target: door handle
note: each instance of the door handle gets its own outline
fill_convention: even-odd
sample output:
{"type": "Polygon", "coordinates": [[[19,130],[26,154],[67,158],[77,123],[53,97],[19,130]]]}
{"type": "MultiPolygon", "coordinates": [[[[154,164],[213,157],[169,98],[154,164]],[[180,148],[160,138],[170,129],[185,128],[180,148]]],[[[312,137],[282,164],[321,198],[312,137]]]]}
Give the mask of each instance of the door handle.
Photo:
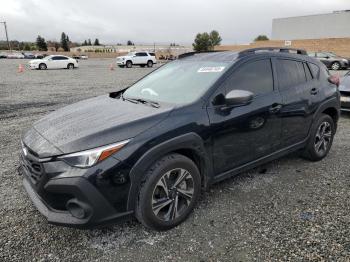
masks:
{"type": "Polygon", "coordinates": [[[271,113],[275,113],[279,112],[282,107],[282,105],[280,104],[274,103],[276,104],[274,104],[269,108],[269,112],[271,113]]]}
{"type": "Polygon", "coordinates": [[[318,88],[312,88],[310,91],[311,96],[312,95],[316,95],[318,92],[318,88]]]}

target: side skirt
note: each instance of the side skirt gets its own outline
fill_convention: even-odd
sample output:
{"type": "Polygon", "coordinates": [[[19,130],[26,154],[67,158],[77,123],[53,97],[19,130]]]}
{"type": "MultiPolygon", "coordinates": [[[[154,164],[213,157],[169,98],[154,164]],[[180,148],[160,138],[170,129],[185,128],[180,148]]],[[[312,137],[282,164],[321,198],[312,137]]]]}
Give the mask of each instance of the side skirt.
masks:
{"type": "Polygon", "coordinates": [[[307,139],[303,141],[288,147],[275,152],[271,154],[258,159],[235,168],[231,170],[225,172],[218,175],[213,178],[212,184],[216,183],[230,177],[237,175],[241,173],[249,170],[271,161],[275,160],[282,157],[283,156],[289,154],[298,150],[304,148],[308,140],[308,137],[307,139]]]}

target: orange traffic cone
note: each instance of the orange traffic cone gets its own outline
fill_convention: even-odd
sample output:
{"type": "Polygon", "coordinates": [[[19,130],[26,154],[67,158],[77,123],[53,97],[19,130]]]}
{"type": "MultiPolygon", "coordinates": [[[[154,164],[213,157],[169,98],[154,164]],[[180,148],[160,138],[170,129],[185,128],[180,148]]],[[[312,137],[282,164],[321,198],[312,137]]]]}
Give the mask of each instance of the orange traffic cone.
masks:
{"type": "Polygon", "coordinates": [[[18,69],[18,73],[20,73],[24,72],[24,66],[21,64],[19,64],[18,69]]]}
{"type": "Polygon", "coordinates": [[[114,70],[114,66],[113,63],[111,63],[109,68],[112,72],[114,70]]]}

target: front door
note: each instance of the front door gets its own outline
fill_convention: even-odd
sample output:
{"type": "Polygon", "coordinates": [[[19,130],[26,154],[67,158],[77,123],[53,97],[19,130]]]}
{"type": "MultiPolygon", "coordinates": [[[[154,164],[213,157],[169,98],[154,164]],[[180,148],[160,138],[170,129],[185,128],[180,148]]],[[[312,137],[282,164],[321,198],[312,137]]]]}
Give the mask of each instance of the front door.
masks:
{"type": "Polygon", "coordinates": [[[275,151],[280,146],[281,124],[279,113],[282,101],[281,96],[274,86],[274,80],[270,58],[261,60],[251,60],[242,65],[227,78],[221,87],[217,90],[210,104],[207,108],[212,131],[213,149],[213,163],[215,174],[218,175],[235,168],[268,155],[275,151]],[[212,101],[217,101],[231,90],[244,90],[254,92],[254,99],[250,104],[242,106],[225,109],[222,104],[212,101]]]}

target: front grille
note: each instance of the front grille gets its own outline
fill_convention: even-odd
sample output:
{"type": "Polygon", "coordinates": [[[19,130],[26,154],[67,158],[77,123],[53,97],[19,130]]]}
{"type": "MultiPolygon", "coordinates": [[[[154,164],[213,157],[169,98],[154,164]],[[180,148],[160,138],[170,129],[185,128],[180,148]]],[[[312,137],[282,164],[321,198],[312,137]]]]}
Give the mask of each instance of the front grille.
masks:
{"type": "Polygon", "coordinates": [[[28,153],[24,154],[24,152],[21,153],[22,165],[24,169],[28,172],[25,172],[28,177],[34,185],[37,185],[43,178],[44,174],[44,170],[42,165],[39,161],[37,157],[33,154],[31,150],[29,150],[26,148],[28,153]]]}

